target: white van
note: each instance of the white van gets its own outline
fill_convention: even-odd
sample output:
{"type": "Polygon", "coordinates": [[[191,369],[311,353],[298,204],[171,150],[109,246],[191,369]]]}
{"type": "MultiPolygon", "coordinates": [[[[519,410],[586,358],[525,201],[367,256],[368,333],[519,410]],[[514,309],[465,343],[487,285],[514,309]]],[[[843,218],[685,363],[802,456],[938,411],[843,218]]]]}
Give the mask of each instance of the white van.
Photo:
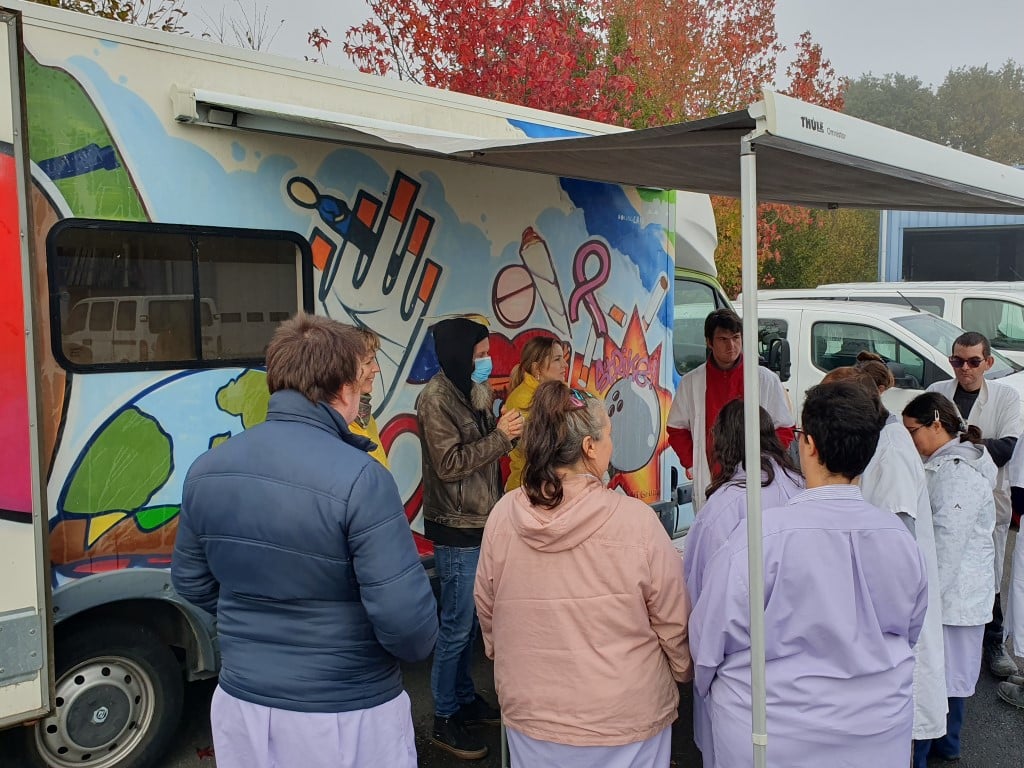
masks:
{"type": "MultiPolygon", "coordinates": [[[[72,307],[64,323],[63,353],[70,362],[84,365],[96,362],[131,363],[186,360],[194,358],[194,304],[192,294],[175,295],[143,295],[91,297],[80,300],[72,307]]],[[[200,303],[203,359],[217,359],[221,350],[220,316],[212,299],[203,298],[200,303]]]]}
{"type": "Polygon", "coordinates": [[[901,305],[905,308],[915,308],[930,312],[964,329],[982,333],[989,339],[993,348],[1019,363],[1024,364],[1024,282],[889,282],[885,283],[857,283],[825,284],[813,289],[784,289],[758,291],[758,301],[797,298],[852,301],[867,301],[901,305]]]}
{"type": "MultiPolygon", "coordinates": [[[[827,372],[837,367],[853,365],[860,351],[867,350],[880,355],[893,372],[896,384],[882,399],[892,413],[899,413],[904,405],[935,382],[954,378],[948,362],[952,341],[963,332],[960,328],[930,313],[887,304],[859,302],[827,302],[803,299],[758,302],[759,350],[763,359],[781,376],[797,414],[805,391],[822,380],[827,372]]],[[[994,351],[996,362],[986,377],[1003,381],[1024,393],[1023,367],[994,351]]]]}

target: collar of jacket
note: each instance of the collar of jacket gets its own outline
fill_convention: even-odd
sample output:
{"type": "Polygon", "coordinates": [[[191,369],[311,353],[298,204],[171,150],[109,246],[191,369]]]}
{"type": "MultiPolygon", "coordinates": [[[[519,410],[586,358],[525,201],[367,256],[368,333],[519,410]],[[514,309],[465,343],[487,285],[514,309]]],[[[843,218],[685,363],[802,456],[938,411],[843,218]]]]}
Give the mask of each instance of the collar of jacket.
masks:
{"type": "Polygon", "coordinates": [[[351,433],[343,416],[326,403],[314,404],[298,391],[290,390],[281,390],[272,394],[268,406],[267,421],[287,421],[304,423],[336,435],[345,442],[367,453],[376,446],[370,439],[351,433]]]}

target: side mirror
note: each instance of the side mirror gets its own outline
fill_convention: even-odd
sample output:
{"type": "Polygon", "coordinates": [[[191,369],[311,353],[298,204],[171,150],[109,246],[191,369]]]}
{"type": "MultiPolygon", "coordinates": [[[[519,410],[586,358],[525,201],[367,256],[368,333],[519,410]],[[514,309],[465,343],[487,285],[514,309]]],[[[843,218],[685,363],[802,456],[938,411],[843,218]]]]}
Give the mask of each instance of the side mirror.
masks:
{"type": "Polygon", "coordinates": [[[769,345],[768,358],[768,367],[779,375],[780,381],[785,382],[791,378],[791,358],[789,342],[783,338],[774,338],[769,345]]]}

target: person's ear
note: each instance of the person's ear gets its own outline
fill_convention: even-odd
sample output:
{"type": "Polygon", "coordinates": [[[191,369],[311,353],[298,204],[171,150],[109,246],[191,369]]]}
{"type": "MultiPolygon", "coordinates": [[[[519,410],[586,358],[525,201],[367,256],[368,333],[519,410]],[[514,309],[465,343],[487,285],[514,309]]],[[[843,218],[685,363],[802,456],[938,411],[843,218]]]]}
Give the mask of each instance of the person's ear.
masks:
{"type": "Polygon", "coordinates": [[[803,435],[804,442],[806,443],[808,452],[811,457],[817,458],[818,453],[815,441],[813,437],[805,432],[803,435]]]}
{"type": "Polygon", "coordinates": [[[596,457],[596,452],[593,438],[588,435],[583,438],[582,447],[583,454],[588,458],[592,459],[596,457]]]}

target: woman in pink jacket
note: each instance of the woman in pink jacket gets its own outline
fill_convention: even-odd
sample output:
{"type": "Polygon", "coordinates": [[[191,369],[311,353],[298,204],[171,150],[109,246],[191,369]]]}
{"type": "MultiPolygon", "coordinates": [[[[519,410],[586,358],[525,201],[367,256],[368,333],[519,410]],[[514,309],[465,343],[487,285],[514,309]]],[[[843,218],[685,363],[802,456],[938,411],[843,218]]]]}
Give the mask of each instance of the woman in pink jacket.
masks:
{"type": "Polygon", "coordinates": [[[611,424],[601,400],[557,382],[546,382],[536,390],[523,441],[526,458],[523,486],[503,496],[491,512],[485,530],[475,586],[475,597],[487,655],[495,661],[496,687],[514,765],[538,767],[666,768],[670,760],[671,724],[677,717],[678,684],[693,677],[686,631],[689,607],[679,556],[651,509],[642,502],[607,489],[602,481],[612,452],[611,424]]]}

